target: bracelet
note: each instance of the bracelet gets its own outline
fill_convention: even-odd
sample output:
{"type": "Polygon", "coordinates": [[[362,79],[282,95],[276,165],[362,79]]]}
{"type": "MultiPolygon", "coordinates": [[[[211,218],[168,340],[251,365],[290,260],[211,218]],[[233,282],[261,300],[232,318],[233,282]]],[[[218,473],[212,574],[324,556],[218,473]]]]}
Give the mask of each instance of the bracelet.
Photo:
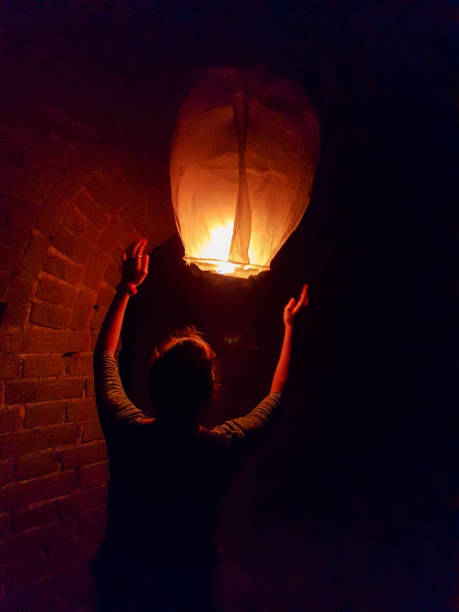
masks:
{"type": "Polygon", "coordinates": [[[130,296],[134,296],[137,292],[137,288],[134,284],[130,283],[120,283],[116,288],[117,292],[121,289],[126,289],[128,292],[130,296]]]}

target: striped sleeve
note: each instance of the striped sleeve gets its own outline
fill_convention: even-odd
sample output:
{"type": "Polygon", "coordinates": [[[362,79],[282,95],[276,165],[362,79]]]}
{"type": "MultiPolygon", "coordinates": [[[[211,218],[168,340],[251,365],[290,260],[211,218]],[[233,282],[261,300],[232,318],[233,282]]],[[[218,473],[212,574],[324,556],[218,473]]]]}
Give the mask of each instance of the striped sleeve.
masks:
{"type": "Polygon", "coordinates": [[[221,425],[215,427],[212,431],[228,438],[232,441],[242,441],[263,430],[271,421],[273,417],[278,410],[281,402],[281,392],[275,392],[268,395],[251,411],[247,415],[226,421],[221,425]]]}
{"type": "Polygon", "coordinates": [[[107,352],[94,352],[94,373],[97,405],[102,425],[107,424],[113,426],[120,426],[129,424],[142,422],[145,418],[144,413],[133,404],[127,396],[122,385],[119,370],[118,363],[115,357],[107,352]]]}

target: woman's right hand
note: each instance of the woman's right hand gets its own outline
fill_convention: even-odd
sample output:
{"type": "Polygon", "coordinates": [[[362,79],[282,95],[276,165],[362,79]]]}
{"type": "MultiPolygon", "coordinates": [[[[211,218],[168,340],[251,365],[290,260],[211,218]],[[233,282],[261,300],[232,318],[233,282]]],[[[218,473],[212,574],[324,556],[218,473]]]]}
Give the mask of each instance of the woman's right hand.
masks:
{"type": "Polygon", "coordinates": [[[123,254],[122,258],[123,262],[122,279],[121,284],[132,285],[136,287],[140,285],[148,275],[149,255],[144,253],[147,243],[146,239],[142,238],[129,246],[123,254]]]}

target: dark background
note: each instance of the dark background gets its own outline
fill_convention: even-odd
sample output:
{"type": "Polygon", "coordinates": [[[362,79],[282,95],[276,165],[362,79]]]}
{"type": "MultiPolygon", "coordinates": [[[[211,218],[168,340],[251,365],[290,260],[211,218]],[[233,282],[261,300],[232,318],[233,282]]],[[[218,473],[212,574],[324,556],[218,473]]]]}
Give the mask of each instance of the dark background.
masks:
{"type": "Polygon", "coordinates": [[[73,114],[107,126],[121,124],[132,132],[144,154],[138,161],[142,180],[167,194],[169,146],[177,109],[199,72],[207,66],[267,66],[272,72],[298,79],[310,94],[322,123],[322,150],[311,203],[300,226],[276,258],[269,274],[246,282],[197,274],[180,262],[180,241],[173,239],[152,252],[152,272],[128,314],[122,363],[130,392],[140,403],[145,400],[139,386],[152,345],[180,324],[195,323],[212,341],[222,362],[222,394],[209,423],[242,413],[267,391],[280,344],[282,306],[307,281],[311,286],[311,307],[298,323],[292,375],[282,416],[237,479],[226,503],[221,533],[226,598],[229,610],[363,610],[448,610],[452,539],[450,515],[452,430],[451,422],[452,232],[452,63],[450,7],[443,2],[171,2],[6,3],[1,31],[18,58],[23,53],[23,74],[9,74],[4,85],[20,94],[33,87],[35,98],[49,99],[49,88],[73,114]]]}

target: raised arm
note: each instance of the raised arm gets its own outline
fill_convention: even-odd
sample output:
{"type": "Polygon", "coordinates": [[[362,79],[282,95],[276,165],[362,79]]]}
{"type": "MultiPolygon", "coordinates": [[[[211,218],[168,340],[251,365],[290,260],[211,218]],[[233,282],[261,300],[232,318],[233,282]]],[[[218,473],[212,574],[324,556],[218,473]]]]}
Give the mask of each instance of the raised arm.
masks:
{"type": "Polygon", "coordinates": [[[114,356],[119,340],[126,309],[129,298],[137,292],[137,288],[145,279],[148,273],[149,255],[144,254],[147,243],[147,239],[141,239],[129,247],[123,254],[123,269],[121,282],[117,288],[116,294],[108,311],[103,322],[98,338],[95,349],[96,353],[104,352],[114,356]]]}
{"type": "Polygon", "coordinates": [[[148,421],[143,412],[133,405],[127,396],[122,385],[115,353],[119,340],[126,308],[129,298],[137,292],[137,288],[145,279],[148,273],[149,256],[144,253],[147,242],[144,238],[129,246],[123,255],[123,266],[122,279],[115,296],[103,322],[96,345],[94,353],[94,374],[97,405],[102,426],[107,436],[108,427],[148,421]]]}
{"type": "Polygon", "coordinates": [[[304,284],[302,290],[300,297],[297,302],[294,298],[291,298],[285,307],[283,312],[284,330],[284,334],[282,346],[279,358],[272,381],[270,392],[282,392],[289,375],[293,333],[294,329],[294,321],[296,316],[301,309],[309,304],[308,289],[308,285],[304,284]]]}
{"type": "Polygon", "coordinates": [[[288,379],[292,346],[292,341],[295,317],[302,308],[307,306],[309,302],[308,293],[308,286],[304,284],[299,300],[291,298],[285,307],[283,312],[284,330],[284,336],[280,356],[275,371],[269,394],[252,410],[244,416],[229,420],[212,430],[222,435],[227,439],[228,443],[239,442],[250,437],[264,429],[271,420],[281,401],[281,394],[288,379]]]}

